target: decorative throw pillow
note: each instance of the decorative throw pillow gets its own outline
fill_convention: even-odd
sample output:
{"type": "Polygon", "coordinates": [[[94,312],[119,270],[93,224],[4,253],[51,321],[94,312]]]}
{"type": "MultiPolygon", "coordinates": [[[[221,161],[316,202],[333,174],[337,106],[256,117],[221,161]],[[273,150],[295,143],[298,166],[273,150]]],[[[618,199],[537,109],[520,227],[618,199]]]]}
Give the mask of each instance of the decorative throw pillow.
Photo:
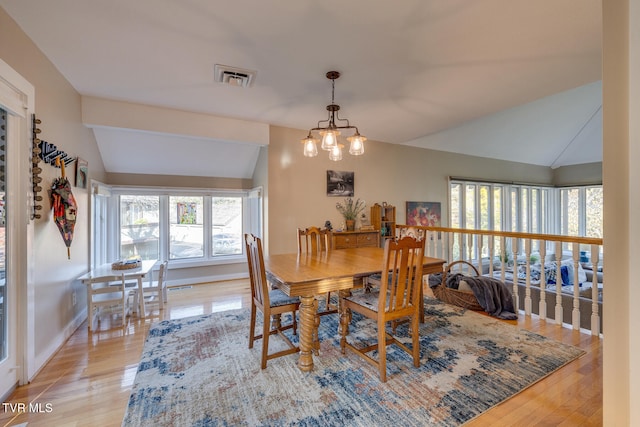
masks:
{"type": "MultiPolygon", "coordinates": [[[[563,286],[573,285],[575,281],[574,278],[574,265],[573,260],[563,260],[561,264],[562,282],[563,286]]],[[[581,287],[583,283],[587,282],[586,272],[579,263],[578,266],[578,283],[581,287]]]]}
{"type": "Polygon", "coordinates": [[[530,268],[530,277],[531,281],[535,281],[539,283],[541,274],[540,265],[532,265],[530,268]]]}
{"type": "Polygon", "coordinates": [[[518,268],[518,274],[517,272],[518,279],[526,279],[526,266],[524,265],[519,265],[518,268]]]}
{"type": "Polygon", "coordinates": [[[555,265],[549,266],[550,265],[545,265],[545,279],[547,284],[556,284],[556,276],[557,274],[555,265]]]}
{"type": "Polygon", "coordinates": [[[561,265],[561,270],[562,286],[566,286],[574,284],[573,283],[573,272],[572,270],[569,266],[565,265],[561,265]]]}
{"type": "Polygon", "coordinates": [[[581,264],[579,262],[578,267],[578,281],[580,286],[584,283],[588,281],[586,272],[583,268],[581,264]]]}

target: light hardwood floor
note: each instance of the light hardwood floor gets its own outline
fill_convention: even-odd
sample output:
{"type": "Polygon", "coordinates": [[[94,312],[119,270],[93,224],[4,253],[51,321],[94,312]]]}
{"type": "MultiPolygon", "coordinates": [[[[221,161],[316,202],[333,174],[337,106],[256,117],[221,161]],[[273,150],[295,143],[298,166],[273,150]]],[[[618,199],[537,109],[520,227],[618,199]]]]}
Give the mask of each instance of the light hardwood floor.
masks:
{"type": "MultiPolygon", "coordinates": [[[[28,426],[120,426],[137,369],[138,363],[149,327],[155,321],[249,307],[250,293],[248,280],[237,280],[176,288],[169,291],[169,302],[162,311],[156,309],[145,319],[130,317],[126,319],[124,326],[119,318],[103,319],[98,330],[89,335],[86,322],[80,327],[54,357],[47,363],[30,384],[18,388],[7,401],[14,409],[19,402],[38,410],[22,413],[14,412],[5,404],[0,411],[0,426],[13,426],[28,422],[28,426]]],[[[468,423],[467,426],[602,426],[602,340],[535,319],[526,319],[521,315],[520,320],[509,322],[540,334],[584,349],[586,354],[534,385],[468,423]]]]}

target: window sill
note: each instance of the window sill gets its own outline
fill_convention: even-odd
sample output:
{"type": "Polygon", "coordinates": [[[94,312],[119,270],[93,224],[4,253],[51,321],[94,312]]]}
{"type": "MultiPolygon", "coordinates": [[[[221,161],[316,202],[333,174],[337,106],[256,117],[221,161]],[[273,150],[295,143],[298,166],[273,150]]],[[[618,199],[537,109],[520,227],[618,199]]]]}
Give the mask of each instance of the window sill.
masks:
{"type": "Polygon", "coordinates": [[[247,262],[245,254],[238,254],[236,255],[231,255],[222,257],[218,257],[214,259],[170,259],[169,261],[170,269],[177,268],[188,268],[212,266],[217,265],[234,264],[245,263],[247,262]]]}

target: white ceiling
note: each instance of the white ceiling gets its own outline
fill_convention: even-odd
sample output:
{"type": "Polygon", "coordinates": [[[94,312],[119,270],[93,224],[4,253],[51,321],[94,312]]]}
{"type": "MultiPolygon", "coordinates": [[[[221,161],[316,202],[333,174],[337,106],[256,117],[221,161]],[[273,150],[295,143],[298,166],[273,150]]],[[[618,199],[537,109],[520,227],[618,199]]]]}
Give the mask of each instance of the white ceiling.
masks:
{"type": "MultiPolygon", "coordinates": [[[[550,166],[601,161],[601,0],[404,0],[400,2],[373,2],[369,0],[279,1],[236,0],[232,2],[213,0],[80,0],[0,0],[0,4],[76,89],[82,95],[303,129],[313,127],[327,116],[325,108],[331,99],[331,84],[324,74],[331,69],[343,73],[336,83],[336,103],[341,105],[341,116],[349,119],[368,139],[550,166]],[[251,88],[239,88],[213,82],[214,64],[225,64],[258,72],[251,88]],[[483,134],[482,141],[467,136],[483,134]]],[[[94,129],[107,171],[217,176],[250,175],[257,156],[256,146],[230,147],[236,143],[133,130],[94,129]],[[179,151],[168,149],[175,170],[159,170],[136,159],[127,165],[120,155],[115,163],[110,156],[121,146],[138,146],[141,153],[148,152],[147,144],[181,147],[179,151]],[[192,171],[191,144],[200,147],[194,152],[229,156],[215,168],[192,171]],[[241,165],[232,162],[247,156],[252,160],[241,165]]]]}

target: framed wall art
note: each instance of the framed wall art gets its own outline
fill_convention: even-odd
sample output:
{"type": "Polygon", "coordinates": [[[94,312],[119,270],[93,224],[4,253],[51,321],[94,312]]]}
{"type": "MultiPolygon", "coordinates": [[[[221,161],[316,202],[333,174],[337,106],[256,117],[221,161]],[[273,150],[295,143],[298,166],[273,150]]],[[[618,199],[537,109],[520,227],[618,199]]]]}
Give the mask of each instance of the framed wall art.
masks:
{"type": "Polygon", "coordinates": [[[354,172],[337,171],[327,170],[327,176],[326,180],[327,190],[327,196],[346,197],[354,197],[354,172]]]}
{"type": "Polygon", "coordinates": [[[88,162],[78,157],[76,160],[76,179],[75,186],[79,188],[83,188],[83,189],[87,187],[88,167],[88,162]]]}
{"type": "Polygon", "coordinates": [[[422,202],[406,201],[406,220],[408,225],[427,226],[434,226],[438,227],[441,226],[441,202],[422,202]]]}

